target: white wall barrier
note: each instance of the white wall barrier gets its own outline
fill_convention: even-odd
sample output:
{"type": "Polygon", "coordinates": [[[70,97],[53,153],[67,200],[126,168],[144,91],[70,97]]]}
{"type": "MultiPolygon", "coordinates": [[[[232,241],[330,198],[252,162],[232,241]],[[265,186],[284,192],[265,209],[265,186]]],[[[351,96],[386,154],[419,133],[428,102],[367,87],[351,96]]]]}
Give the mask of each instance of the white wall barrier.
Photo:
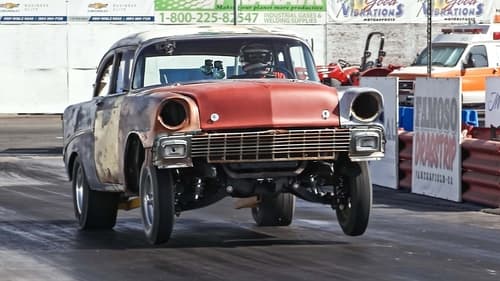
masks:
{"type": "Polygon", "coordinates": [[[461,139],[461,107],[460,96],[456,93],[461,93],[461,78],[448,79],[444,78],[417,78],[415,88],[413,149],[412,156],[412,192],[460,202],[461,198],[461,151],[460,147],[461,139]]]}
{"type": "MultiPolygon", "coordinates": [[[[67,105],[91,99],[91,96],[97,67],[104,53],[118,40],[133,33],[155,29],[174,29],[180,27],[171,25],[145,24],[102,24],[73,23],[62,25],[19,24],[15,25],[0,25],[0,37],[6,44],[0,44],[0,83],[2,87],[0,94],[0,114],[33,113],[62,113],[67,105]]],[[[325,63],[326,49],[325,26],[290,26],[288,30],[307,40],[313,46],[315,59],[319,63],[325,63]]]]}
{"type": "Polygon", "coordinates": [[[500,127],[500,78],[496,77],[488,77],[486,81],[485,117],[485,126],[488,127],[492,126],[496,127],[500,127]]]}
{"type": "Polygon", "coordinates": [[[369,165],[373,184],[391,188],[397,189],[399,180],[398,176],[399,164],[398,117],[398,78],[374,77],[362,77],[359,84],[364,87],[371,87],[377,89],[383,94],[384,102],[384,123],[386,136],[385,155],[383,159],[378,161],[372,161],[369,165]]]}
{"type": "Polygon", "coordinates": [[[0,113],[15,113],[32,112],[36,113],[55,112],[61,112],[67,103],[67,56],[66,25],[9,25],[0,27],[0,38],[2,38],[0,62],[0,84],[2,88],[0,92],[0,113]]]}
{"type": "Polygon", "coordinates": [[[67,105],[91,99],[96,76],[96,69],[105,52],[117,41],[122,38],[133,33],[149,30],[156,28],[162,28],[152,25],[118,25],[96,24],[92,25],[86,24],[72,24],[68,26],[68,74],[67,105]]]}

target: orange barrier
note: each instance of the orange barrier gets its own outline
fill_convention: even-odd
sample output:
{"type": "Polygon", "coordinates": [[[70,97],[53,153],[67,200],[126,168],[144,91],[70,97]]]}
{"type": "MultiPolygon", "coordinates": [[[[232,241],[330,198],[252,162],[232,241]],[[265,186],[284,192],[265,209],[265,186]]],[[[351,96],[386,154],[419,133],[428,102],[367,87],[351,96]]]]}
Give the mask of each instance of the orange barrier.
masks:
{"type": "Polygon", "coordinates": [[[500,128],[485,128],[475,127],[471,130],[471,134],[472,138],[480,139],[485,140],[493,140],[500,141],[500,128]]]}
{"type": "Polygon", "coordinates": [[[462,178],[463,200],[470,202],[477,203],[493,207],[500,207],[500,141],[496,141],[477,139],[464,139],[462,146],[462,167],[463,171],[462,178]]]}
{"type": "Polygon", "coordinates": [[[412,172],[412,151],[413,137],[413,133],[411,132],[400,131],[399,134],[399,188],[404,189],[411,190],[412,172]]]}

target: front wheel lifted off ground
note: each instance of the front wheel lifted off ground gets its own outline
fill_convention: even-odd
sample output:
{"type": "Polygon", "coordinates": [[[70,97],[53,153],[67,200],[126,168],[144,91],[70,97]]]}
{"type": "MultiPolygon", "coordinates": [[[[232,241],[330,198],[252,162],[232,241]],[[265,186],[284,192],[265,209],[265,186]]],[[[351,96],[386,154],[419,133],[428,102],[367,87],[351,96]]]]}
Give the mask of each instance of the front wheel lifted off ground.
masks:
{"type": "Polygon", "coordinates": [[[109,229],[113,228],[116,222],[119,198],[120,194],[115,192],[108,192],[98,191],[90,189],[82,163],[79,157],[74,160],[72,175],[72,185],[73,201],[75,216],[81,230],[94,229],[109,229]]]}
{"type": "Polygon", "coordinates": [[[343,197],[337,205],[336,208],[337,219],[344,233],[351,236],[358,236],[363,234],[367,228],[372,202],[372,187],[367,162],[360,162],[356,163],[351,163],[351,165],[359,165],[359,173],[349,174],[343,175],[341,180],[342,184],[337,193],[343,197]]]}
{"type": "Polygon", "coordinates": [[[295,195],[288,193],[278,193],[280,194],[261,195],[261,202],[257,206],[252,208],[252,215],[254,219],[258,226],[287,226],[291,224],[293,218],[295,207],[295,195]]]}
{"type": "Polygon", "coordinates": [[[173,229],[175,212],[174,201],[174,189],[170,170],[164,169],[158,169],[150,164],[144,163],[141,169],[140,178],[140,187],[141,211],[145,234],[148,241],[154,245],[164,243],[168,241],[171,235],[173,229]]]}

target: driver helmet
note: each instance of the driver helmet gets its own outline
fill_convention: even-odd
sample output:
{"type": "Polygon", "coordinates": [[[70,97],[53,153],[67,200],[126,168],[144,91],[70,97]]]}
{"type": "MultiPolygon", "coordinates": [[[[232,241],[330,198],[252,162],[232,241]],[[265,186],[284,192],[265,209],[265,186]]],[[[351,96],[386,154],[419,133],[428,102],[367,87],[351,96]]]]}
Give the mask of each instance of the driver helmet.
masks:
{"type": "Polygon", "coordinates": [[[240,50],[240,56],[239,60],[241,64],[243,70],[246,73],[257,75],[265,75],[271,71],[272,53],[266,45],[257,43],[254,43],[243,46],[240,50]]]}

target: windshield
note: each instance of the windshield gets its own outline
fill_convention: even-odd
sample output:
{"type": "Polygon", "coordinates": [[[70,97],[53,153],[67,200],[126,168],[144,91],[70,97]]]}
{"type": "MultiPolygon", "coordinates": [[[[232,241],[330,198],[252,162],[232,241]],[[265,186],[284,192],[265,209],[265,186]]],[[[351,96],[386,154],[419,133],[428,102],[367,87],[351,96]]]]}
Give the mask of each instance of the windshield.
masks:
{"type": "MultiPolygon", "coordinates": [[[[432,54],[432,65],[438,66],[451,67],[456,66],[462,55],[465,49],[466,45],[433,45],[431,50],[432,54]]],[[[427,65],[428,54],[427,53],[427,48],[425,48],[419,55],[416,59],[414,63],[412,64],[417,66],[422,65],[427,65]]]]}
{"type": "Polygon", "coordinates": [[[210,38],[155,42],[141,50],[136,61],[133,83],[133,88],[138,88],[176,83],[187,83],[205,80],[239,79],[252,78],[277,79],[294,79],[314,81],[319,81],[314,66],[312,55],[307,47],[300,41],[289,38],[265,38],[261,37],[251,38],[210,38]]]}

